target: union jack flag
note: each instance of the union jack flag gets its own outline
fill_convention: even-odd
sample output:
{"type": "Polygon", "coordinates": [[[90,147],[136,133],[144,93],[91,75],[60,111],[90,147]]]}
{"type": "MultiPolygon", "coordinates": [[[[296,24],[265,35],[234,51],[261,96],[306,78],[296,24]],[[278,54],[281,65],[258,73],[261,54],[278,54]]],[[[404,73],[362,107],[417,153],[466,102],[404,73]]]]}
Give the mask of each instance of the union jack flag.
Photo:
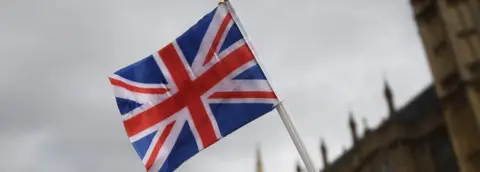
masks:
{"type": "Polygon", "coordinates": [[[194,25],[176,39],[153,54],[115,72],[109,79],[114,88],[117,104],[122,117],[125,130],[137,153],[143,162],[147,171],[171,172],[197,153],[248,123],[269,112],[278,104],[278,100],[246,41],[240,29],[234,14],[226,4],[222,3],[202,18],[194,25]]]}

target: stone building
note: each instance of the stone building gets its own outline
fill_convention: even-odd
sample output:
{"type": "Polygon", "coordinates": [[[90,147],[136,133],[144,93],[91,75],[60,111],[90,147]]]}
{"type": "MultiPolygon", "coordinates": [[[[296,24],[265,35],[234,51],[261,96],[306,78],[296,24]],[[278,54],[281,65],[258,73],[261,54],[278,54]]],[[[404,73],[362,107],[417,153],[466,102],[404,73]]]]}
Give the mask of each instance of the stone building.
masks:
{"type": "MultiPolygon", "coordinates": [[[[328,159],[328,150],[324,140],[321,141],[320,150],[324,168],[319,171],[324,172],[429,172],[458,172],[460,171],[444,117],[441,102],[438,98],[434,85],[430,85],[404,106],[398,110],[394,108],[393,95],[387,83],[385,83],[384,95],[388,106],[389,115],[376,129],[365,129],[363,133],[359,133],[357,129],[357,123],[352,112],[348,124],[351,134],[353,146],[332,162],[328,159]]],[[[263,172],[263,166],[259,150],[257,150],[256,172],[263,172]]],[[[306,172],[298,165],[291,171],[302,172],[306,172]]]]}
{"type": "Polygon", "coordinates": [[[480,5],[478,0],[412,0],[411,4],[413,8],[414,16],[417,23],[419,34],[422,39],[428,59],[433,77],[437,95],[443,109],[442,111],[459,167],[462,172],[476,172],[480,171],[480,95],[480,77],[480,41],[479,37],[480,21],[480,5]]]}
{"type": "Polygon", "coordinates": [[[385,88],[385,96],[389,109],[389,117],[381,123],[379,128],[367,130],[362,138],[358,137],[356,124],[352,114],[349,122],[352,138],[353,146],[337,159],[330,163],[327,158],[326,147],[323,143],[321,149],[324,165],[323,172],[387,172],[392,171],[399,172],[480,172],[480,26],[480,0],[411,0],[413,15],[418,27],[418,33],[422,40],[433,78],[433,84],[429,86],[404,106],[396,111],[393,105],[393,95],[387,84],[385,88]]]}
{"type": "Polygon", "coordinates": [[[431,172],[455,172],[459,171],[455,156],[444,119],[442,115],[442,110],[433,85],[430,85],[403,107],[398,110],[394,109],[393,95],[387,83],[384,92],[389,111],[389,116],[375,129],[366,129],[360,139],[357,129],[357,124],[352,113],[348,123],[351,133],[353,146],[345,152],[334,161],[330,163],[327,157],[327,147],[323,141],[320,148],[323,160],[324,168],[320,171],[327,172],[431,172]]]}

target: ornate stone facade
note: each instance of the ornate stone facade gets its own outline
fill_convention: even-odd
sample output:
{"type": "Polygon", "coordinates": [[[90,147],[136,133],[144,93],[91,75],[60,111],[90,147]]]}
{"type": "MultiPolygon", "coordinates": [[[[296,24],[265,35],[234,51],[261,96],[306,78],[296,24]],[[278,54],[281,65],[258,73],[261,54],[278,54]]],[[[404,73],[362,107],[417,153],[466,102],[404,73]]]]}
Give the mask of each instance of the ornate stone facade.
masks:
{"type": "Polygon", "coordinates": [[[386,172],[390,171],[401,172],[480,172],[480,36],[480,0],[412,0],[413,15],[418,27],[418,31],[423,43],[433,77],[434,83],[427,88],[398,111],[393,108],[393,94],[387,85],[385,91],[390,116],[377,128],[366,132],[362,138],[357,138],[356,128],[351,119],[349,123],[351,129],[354,145],[336,160],[331,163],[326,162],[323,172],[370,172],[375,171],[386,172]]]}

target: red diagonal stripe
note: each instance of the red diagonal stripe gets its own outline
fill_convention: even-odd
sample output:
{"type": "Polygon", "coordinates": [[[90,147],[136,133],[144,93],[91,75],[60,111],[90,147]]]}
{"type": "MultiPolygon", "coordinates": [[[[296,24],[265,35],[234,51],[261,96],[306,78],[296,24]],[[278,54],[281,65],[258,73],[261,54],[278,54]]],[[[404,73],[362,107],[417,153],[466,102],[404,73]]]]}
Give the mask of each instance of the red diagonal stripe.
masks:
{"type": "MultiPolygon", "coordinates": [[[[177,87],[183,92],[187,91],[190,92],[198,92],[202,90],[190,89],[191,88],[199,87],[193,85],[187,70],[182,62],[179,57],[176,49],[170,44],[159,52],[160,56],[164,62],[168,69],[177,87]]],[[[203,145],[207,146],[214,143],[216,140],[215,132],[214,131],[213,126],[210,120],[200,97],[192,93],[192,97],[187,97],[191,100],[183,99],[186,105],[188,101],[188,107],[193,120],[195,126],[200,136],[203,145]]]]}
{"type": "Polygon", "coordinates": [[[122,81],[116,79],[110,78],[109,79],[112,85],[118,86],[124,88],[133,92],[151,94],[163,94],[169,91],[169,89],[161,88],[144,88],[133,86],[122,81]]]}
{"type": "Polygon", "coordinates": [[[252,91],[249,91],[245,92],[217,92],[211,95],[209,98],[273,98],[277,98],[274,92],[253,91],[252,91]]]}
{"type": "Polygon", "coordinates": [[[227,27],[229,22],[231,21],[232,17],[229,12],[223,20],[218,31],[211,46],[210,47],[209,52],[208,52],[203,65],[207,64],[213,57],[215,52],[216,52],[218,45],[227,27]]]}
{"type": "Polygon", "coordinates": [[[192,117],[193,122],[201,138],[204,149],[205,148],[212,144],[217,140],[213,126],[211,121],[210,120],[207,112],[200,97],[196,97],[198,98],[192,98],[191,102],[188,106],[190,112],[192,117]]]}
{"type": "Polygon", "coordinates": [[[161,148],[166,140],[172,129],[175,123],[176,122],[171,122],[173,123],[168,124],[163,131],[161,135],[158,139],[158,140],[155,145],[150,156],[149,157],[147,163],[145,164],[147,171],[149,170],[155,161],[158,154],[161,148]]]}
{"type": "Polygon", "coordinates": [[[246,44],[228,55],[219,62],[215,64],[212,68],[201,75],[188,86],[185,86],[186,90],[180,90],[169,98],[149,109],[123,122],[128,136],[130,137],[156,124],[172,115],[188,105],[190,100],[195,100],[195,98],[200,96],[217,84],[223,79],[235,70],[250,61],[254,59],[254,57],[246,44]]]}
{"type": "Polygon", "coordinates": [[[129,137],[133,136],[146,129],[166,119],[182,109],[185,105],[184,103],[187,96],[180,93],[167,99],[161,103],[156,105],[153,107],[129,119],[124,121],[124,125],[126,130],[126,132],[129,137]]]}
{"type": "Polygon", "coordinates": [[[194,86],[201,86],[202,91],[201,92],[202,94],[209,90],[234,71],[243,65],[254,59],[254,57],[247,45],[243,45],[235,50],[213,66],[213,67],[193,81],[194,86]]]}
{"type": "Polygon", "coordinates": [[[179,56],[176,49],[173,45],[174,44],[168,44],[166,47],[162,48],[159,52],[159,54],[167,69],[171,75],[175,83],[177,88],[180,90],[187,89],[184,87],[186,87],[191,84],[191,79],[186,68],[187,66],[184,65],[179,56]]]}

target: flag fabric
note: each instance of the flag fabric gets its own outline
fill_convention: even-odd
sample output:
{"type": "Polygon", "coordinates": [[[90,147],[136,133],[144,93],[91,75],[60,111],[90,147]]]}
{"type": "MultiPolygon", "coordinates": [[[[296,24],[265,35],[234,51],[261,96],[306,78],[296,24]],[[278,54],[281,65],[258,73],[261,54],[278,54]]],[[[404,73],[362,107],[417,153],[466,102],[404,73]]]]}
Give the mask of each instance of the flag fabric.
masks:
{"type": "Polygon", "coordinates": [[[240,30],[238,24],[232,18],[232,14],[226,5],[222,3],[203,17],[179,37],[156,52],[136,62],[117,71],[108,78],[113,86],[117,103],[127,135],[138,155],[148,171],[170,172],[176,169],[182,164],[200,151],[208,147],[243,126],[269,112],[278,104],[278,100],[240,30]]]}

